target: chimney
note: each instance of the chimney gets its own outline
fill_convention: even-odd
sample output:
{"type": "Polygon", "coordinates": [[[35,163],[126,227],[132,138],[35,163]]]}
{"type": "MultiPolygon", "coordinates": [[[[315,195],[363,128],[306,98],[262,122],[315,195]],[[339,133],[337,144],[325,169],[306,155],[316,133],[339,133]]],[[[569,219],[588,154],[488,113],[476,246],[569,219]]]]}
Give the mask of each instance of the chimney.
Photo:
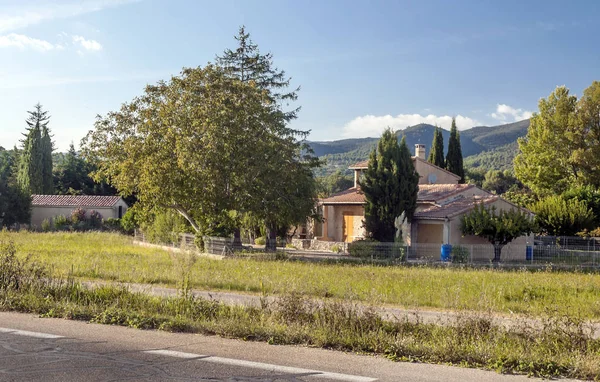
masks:
{"type": "Polygon", "coordinates": [[[423,160],[426,160],[426,152],[425,145],[423,144],[415,144],[415,156],[423,160]]]}

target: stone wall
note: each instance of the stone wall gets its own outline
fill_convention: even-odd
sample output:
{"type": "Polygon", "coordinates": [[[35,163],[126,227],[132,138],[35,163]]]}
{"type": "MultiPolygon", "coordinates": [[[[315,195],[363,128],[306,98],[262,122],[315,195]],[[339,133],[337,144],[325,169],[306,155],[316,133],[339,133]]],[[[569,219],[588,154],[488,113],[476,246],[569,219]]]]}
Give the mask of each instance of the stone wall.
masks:
{"type": "Polygon", "coordinates": [[[326,251],[333,252],[332,250],[335,246],[341,253],[347,253],[347,249],[348,243],[343,242],[325,241],[314,239],[299,239],[293,238],[291,244],[295,247],[299,249],[318,251],[326,251]]]}

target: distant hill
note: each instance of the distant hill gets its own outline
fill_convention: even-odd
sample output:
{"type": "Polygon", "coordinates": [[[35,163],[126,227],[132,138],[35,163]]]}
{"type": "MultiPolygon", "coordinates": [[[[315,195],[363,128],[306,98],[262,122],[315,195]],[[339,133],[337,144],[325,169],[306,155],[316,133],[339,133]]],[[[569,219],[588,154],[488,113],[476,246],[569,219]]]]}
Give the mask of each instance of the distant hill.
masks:
{"type": "Polygon", "coordinates": [[[483,147],[487,150],[491,150],[517,141],[517,138],[525,136],[529,127],[530,119],[525,120],[509,124],[489,127],[485,126],[475,127],[461,132],[461,137],[468,137],[483,147]]]}
{"type": "Polygon", "coordinates": [[[481,152],[481,153],[464,158],[464,165],[465,167],[489,170],[491,169],[504,171],[505,170],[513,170],[513,161],[518,152],[518,143],[515,141],[506,145],[497,147],[491,150],[481,152]]]}
{"type": "MultiPolygon", "coordinates": [[[[487,127],[483,126],[471,128],[460,132],[462,152],[467,166],[489,169],[503,169],[512,168],[512,160],[516,154],[516,139],[526,135],[529,124],[529,119],[518,122],[504,125],[487,127]]],[[[324,142],[308,142],[317,156],[326,161],[326,165],[316,171],[316,176],[329,175],[339,169],[346,171],[348,166],[359,161],[368,159],[370,153],[377,143],[378,138],[358,138],[324,142]]],[[[436,127],[428,124],[419,124],[398,132],[399,140],[404,134],[410,150],[414,153],[414,148],[417,143],[425,144],[428,156],[436,127]]],[[[447,151],[450,132],[442,128],[442,134],[444,138],[444,147],[447,151]]]]}
{"type": "Polygon", "coordinates": [[[378,140],[378,138],[358,138],[356,139],[347,139],[334,141],[316,142],[309,142],[309,143],[315,154],[315,155],[319,157],[330,154],[342,153],[354,150],[366,145],[370,145],[376,143],[378,140]]]}

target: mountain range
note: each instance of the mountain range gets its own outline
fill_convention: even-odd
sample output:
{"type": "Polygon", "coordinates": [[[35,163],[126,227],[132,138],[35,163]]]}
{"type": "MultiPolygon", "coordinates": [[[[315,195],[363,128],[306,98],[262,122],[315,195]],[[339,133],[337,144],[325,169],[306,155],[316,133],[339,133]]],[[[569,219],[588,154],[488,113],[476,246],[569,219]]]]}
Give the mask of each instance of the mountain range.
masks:
{"type": "MultiPolygon", "coordinates": [[[[480,126],[460,131],[461,145],[465,167],[503,170],[512,168],[512,162],[517,151],[517,139],[526,135],[529,124],[529,119],[518,122],[496,126],[480,126]]],[[[332,141],[323,141],[307,142],[313,150],[315,155],[324,160],[326,164],[316,171],[316,175],[321,176],[327,175],[339,170],[346,171],[349,165],[367,159],[370,153],[376,145],[379,138],[358,138],[332,141]]],[[[436,127],[428,124],[418,124],[397,132],[399,140],[404,134],[409,149],[414,152],[415,143],[425,144],[428,156],[436,127]]],[[[445,150],[447,150],[450,131],[442,129],[445,150]]]]}

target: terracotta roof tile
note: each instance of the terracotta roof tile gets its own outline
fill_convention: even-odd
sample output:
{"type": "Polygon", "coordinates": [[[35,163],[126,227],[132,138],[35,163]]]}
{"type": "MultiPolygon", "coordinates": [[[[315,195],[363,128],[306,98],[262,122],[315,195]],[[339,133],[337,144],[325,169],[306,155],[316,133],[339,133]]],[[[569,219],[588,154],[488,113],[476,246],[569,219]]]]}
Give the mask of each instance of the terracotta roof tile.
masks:
{"type": "Polygon", "coordinates": [[[77,195],[32,195],[32,205],[37,206],[71,207],[111,207],[117,204],[117,202],[122,198],[119,196],[99,196],[77,195]]]}
{"type": "MultiPolygon", "coordinates": [[[[435,202],[460,193],[475,186],[472,185],[464,184],[448,184],[426,185],[420,184],[417,199],[420,202],[435,202]]],[[[321,204],[362,204],[365,202],[364,195],[359,189],[354,187],[347,190],[334,194],[327,198],[321,200],[321,204]]]]}
{"type": "Polygon", "coordinates": [[[425,209],[415,213],[414,217],[418,219],[442,219],[451,218],[473,209],[477,205],[484,202],[485,204],[492,203],[500,198],[496,196],[488,196],[482,197],[476,196],[474,197],[462,198],[444,205],[434,205],[425,209]]]}
{"type": "Polygon", "coordinates": [[[454,195],[458,194],[467,190],[474,187],[474,185],[468,184],[420,184],[419,186],[418,201],[426,201],[435,202],[439,200],[447,198],[454,195]]]}
{"type": "Polygon", "coordinates": [[[368,168],[369,160],[365,160],[360,162],[359,162],[349,166],[349,169],[366,169],[368,168]]]}
{"type": "MultiPolygon", "coordinates": [[[[428,162],[413,155],[412,159],[415,163],[418,160],[436,168],[437,169],[452,176],[457,178],[458,180],[461,177],[445,169],[428,162]]],[[[360,162],[359,162],[349,166],[349,169],[366,169],[368,168],[369,160],[365,160],[360,162]]]]}
{"type": "Polygon", "coordinates": [[[321,204],[364,204],[365,202],[364,195],[359,188],[353,187],[349,189],[335,194],[334,194],[327,198],[321,200],[321,204]]]}

